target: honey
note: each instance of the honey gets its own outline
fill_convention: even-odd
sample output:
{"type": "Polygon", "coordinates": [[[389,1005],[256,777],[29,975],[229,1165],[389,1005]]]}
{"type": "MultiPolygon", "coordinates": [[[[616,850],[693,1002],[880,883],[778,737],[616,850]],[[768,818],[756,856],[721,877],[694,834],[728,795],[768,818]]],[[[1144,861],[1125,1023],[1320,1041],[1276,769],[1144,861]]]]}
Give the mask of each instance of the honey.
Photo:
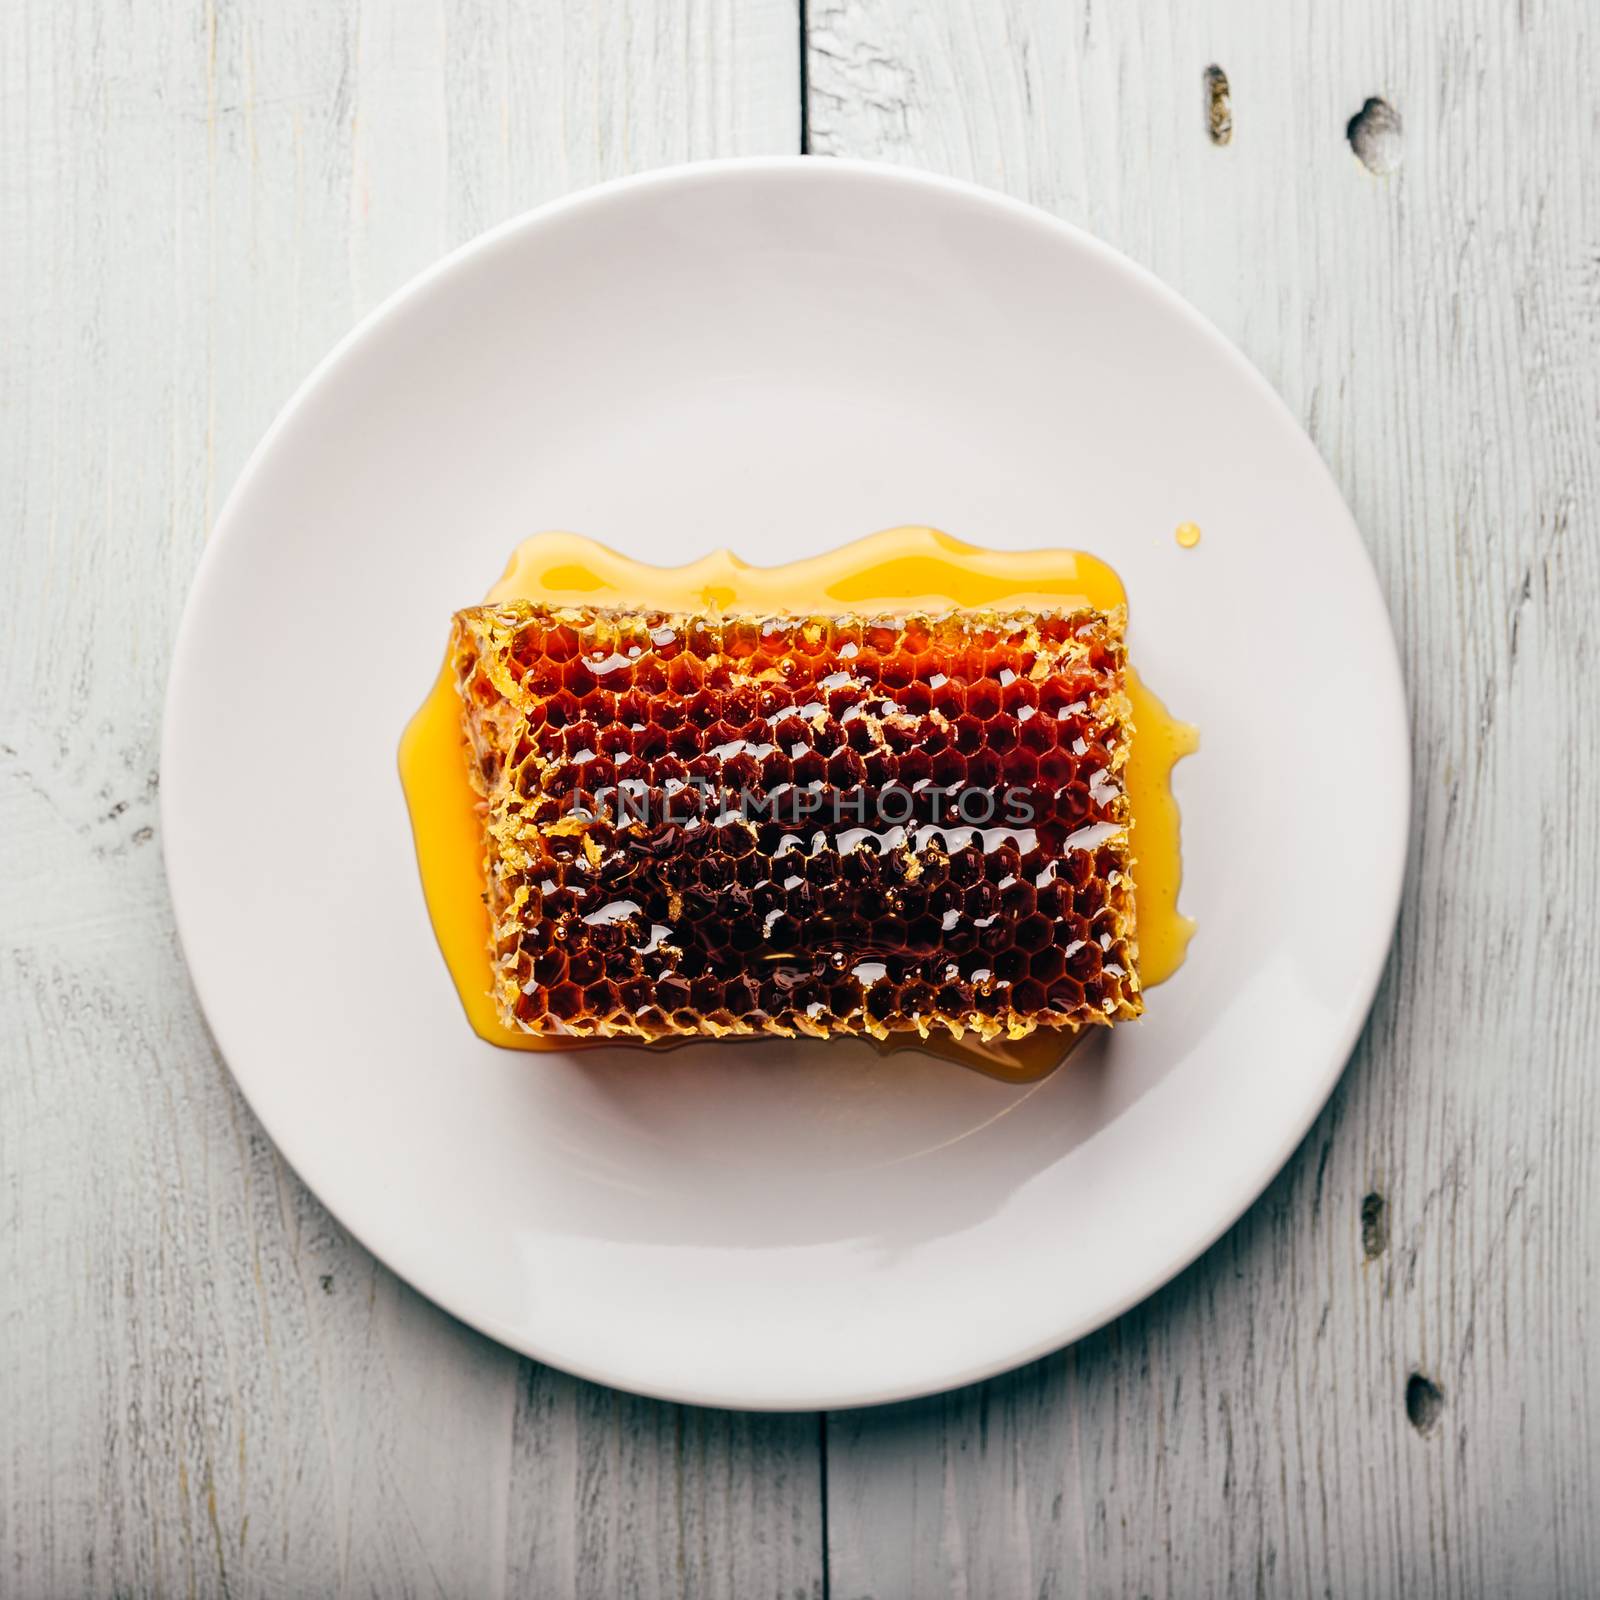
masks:
{"type": "MultiPolygon", "coordinates": [[[[523,601],[558,607],[671,610],[713,618],[725,613],[818,619],[923,612],[933,619],[953,609],[1003,607],[1014,617],[1027,613],[1065,615],[1081,608],[1112,614],[1123,604],[1122,585],[1110,568],[1090,557],[1070,552],[999,553],[979,550],[927,529],[902,529],[880,534],[820,558],[780,568],[755,568],[724,551],[682,569],[653,569],[574,535],[548,534],[529,540],[518,550],[490,597],[491,604],[523,601]]],[[[491,1042],[517,1048],[570,1048],[585,1041],[533,1033],[503,1025],[496,1008],[484,892],[484,816],[469,783],[462,745],[460,701],[448,670],[406,731],[401,748],[401,771],[413,823],[430,916],[473,1028],[491,1042]]],[[[1136,732],[1125,770],[1126,801],[1135,822],[1133,879],[1138,906],[1139,973],[1146,985],[1161,981],[1180,963],[1192,926],[1177,913],[1178,819],[1168,781],[1172,763],[1194,746],[1193,732],[1174,722],[1130,671],[1127,682],[1136,732]]],[[[887,962],[872,962],[870,990],[864,997],[849,984],[809,1002],[814,1015],[842,996],[862,1004],[861,1018],[891,1046],[907,1042],[1008,1077],[1032,1077],[1054,1065],[1077,1038],[1071,1029],[1053,1027],[1022,1035],[1010,1013],[994,1024],[972,1005],[997,1009],[973,993],[964,970],[947,989],[979,1036],[956,1027],[956,1038],[909,1030],[894,995],[904,985],[930,988],[939,974],[919,969],[913,955],[889,951],[887,962]]],[[[900,880],[863,887],[879,904],[886,889],[923,921],[936,914],[947,926],[952,911],[983,913],[990,897],[1009,896],[1015,910],[1026,892],[1031,904],[1016,922],[1028,921],[1032,952],[1007,949],[1002,957],[1018,970],[1011,976],[1042,1014],[1059,1001],[1065,1015],[1071,995],[1081,992],[1085,959],[1094,968],[1093,983],[1102,984],[1101,963],[1119,971],[1114,955],[1086,957],[1077,940],[1078,979],[1067,973],[1061,952],[1075,943],[1060,929],[1047,929],[1031,886],[1023,887],[1008,855],[1002,855],[990,883],[981,861],[959,866],[972,884],[908,885],[900,880]]],[[[524,975],[535,1008],[554,1000],[577,1016],[584,998],[565,967],[558,977],[553,957],[544,968],[557,981],[544,991],[532,973],[524,975]]],[[[579,952],[580,974],[619,1016],[622,999],[587,954],[579,952]]],[[[993,659],[991,676],[974,693],[997,702],[980,710],[1000,717],[1008,669],[993,659]]],[[[736,995],[763,1016],[776,1002],[753,983],[736,995]]],[[[772,640],[767,654],[776,660],[797,656],[793,640],[772,640]]],[[[951,736],[978,751],[983,739],[976,720],[970,730],[951,736]]],[[[789,916],[767,883],[769,919],[789,916]]],[[[924,682],[909,691],[928,697],[930,681],[947,675],[923,672],[924,682]]],[[[587,728],[578,735],[579,745],[599,744],[599,729],[587,728]]],[[[1051,910],[1059,908],[1062,898],[1054,885],[1042,891],[1051,910]]],[[[735,1021],[740,1005],[714,1006],[725,1021],[735,1021]]],[[[863,641],[813,643],[856,651],[863,641]]],[[[604,947],[610,934],[602,918],[596,941],[604,947]]],[[[652,1012],[648,1030],[657,1031],[666,1019],[652,1012]]],[[[692,672],[693,651],[685,653],[680,672],[692,672]]],[[[913,675],[891,665],[887,670],[903,682],[913,675]]],[[[795,1018],[787,1011],[776,1029],[786,1031],[795,1018]]],[[[1139,981],[1130,973],[1126,989],[1136,995],[1139,981]]],[[[1002,742],[1014,742],[1017,729],[1011,725],[1002,742]]],[[[622,663],[623,653],[594,651],[622,663]]],[[[976,757],[987,776],[987,766],[988,752],[976,757]]],[[[664,668],[653,662],[641,678],[664,668]]],[[[875,858],[872,851],[855,851],[854,857],[875,858]]],[[[688,985],[696,981],[691,957],[688,985]]],[[[576,672],[588,684],[586,667],[576,672]]]]}
{"type": "Polygon", "coordinates": [[[511,602],[458,612],[451,652],[477,791],[483,795],[495,999],[501,1022],[534,1035],[655,1040],[674,1034],[888,1037],[902,1031],[996,1040],[1135,1017],[1142,1008],[1134,957],[1129,812],[1122,780],[1130,727],[1120,609],[878,616],[649,613],[511,602]]]}

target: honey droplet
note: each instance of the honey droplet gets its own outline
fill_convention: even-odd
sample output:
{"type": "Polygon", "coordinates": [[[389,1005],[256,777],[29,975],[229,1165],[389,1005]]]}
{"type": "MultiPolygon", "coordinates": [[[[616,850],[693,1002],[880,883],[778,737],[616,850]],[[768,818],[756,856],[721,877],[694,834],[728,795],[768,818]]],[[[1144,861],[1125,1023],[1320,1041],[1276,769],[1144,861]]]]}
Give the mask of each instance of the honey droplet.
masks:
{"type": "Polygon", "coordinates": [[[1190,549],[1198,545],[1201,538],[1201,529],[1196,523],[1186,521],[1178,525],[1175,532],[1176,541],[1181,548],[1190,549]]]}

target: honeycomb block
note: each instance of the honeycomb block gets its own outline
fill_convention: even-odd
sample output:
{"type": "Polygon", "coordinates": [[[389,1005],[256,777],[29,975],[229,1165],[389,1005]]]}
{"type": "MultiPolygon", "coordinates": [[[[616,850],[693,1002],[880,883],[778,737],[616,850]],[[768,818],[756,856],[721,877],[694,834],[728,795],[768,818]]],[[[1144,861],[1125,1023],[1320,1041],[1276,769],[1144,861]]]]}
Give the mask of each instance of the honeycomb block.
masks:
{"type": "Polygon", "coordinates": [[[505,1024],[534,1034],[655,1039],[685,1035],[886,1035],[906,1030],[1016,1039],[1036,1029],[1112,1023],[1140,1013],[1130,863],[1130,816],[1122,779],[1131,737],[1121,610],[858,617],[708,616],[563,608],[516,602],[465,609],[453,619],[452,654],[472,781],[482,799],[495,999],[505,1024]]]}

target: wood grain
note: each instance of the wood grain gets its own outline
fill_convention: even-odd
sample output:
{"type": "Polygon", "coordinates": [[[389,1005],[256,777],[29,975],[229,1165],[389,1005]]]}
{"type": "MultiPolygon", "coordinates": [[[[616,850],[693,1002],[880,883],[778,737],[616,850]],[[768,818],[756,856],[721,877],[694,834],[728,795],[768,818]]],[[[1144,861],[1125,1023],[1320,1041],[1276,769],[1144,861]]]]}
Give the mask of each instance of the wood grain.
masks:
{"type": "Polygon", "coordinates": [[[580,4],[298,0],[269,5],[28,2],[0,13],[0,539],[0,874],[4,880],[0,1006],[0,1595],[288,1594],[806,1595],[822,1586],[817,1420],[729,1417],[629,1400],[532,1368],[433,1310],[348,1239],[280,1160],[237,1095],[200,1019],[177,949],[160,864],[155,809],[159,716],[170,644],[200,545],[247,454],[300,378],[366,309],[443,251],[511,213],[611,173],[709,154],[793,150],[799,141],[799,30],[792,0],[663,0],[634,14],[580,4]]]}
{"type": "Polygon", "coordinates": [[[1032,1369],[955,1396],[828,1421],[830,1571],[833,1595],[1582,1595],[1600,1590],[1595,1323],[1600,1242],[1591,1159],[1596,1117],[1600,734],[1591,686],[1600,595],[1600,190],[1582,153],[1597,148],[1595,21],[1578,5],[1092,4],[811,0],[809,141],[816,152],[907,161],[1004,189],[1085,225],[1156,271],[1204,310],[1260,366],[1312,433],[1363,527],[1395,618],[1414,718],[1414,841],[1396,948],[1370,1024],[1330,1108],[1265,1199],[1199,1265],[1111,1329],[1032,1369]],[[1375,175],[1353,155],[1346,128],[1372,97],[1398,116],[1375,175]],[[1225,148],[1208,139],[1205,69],[1216,63],[1230,79],[1233,135],[1225,148]]]}

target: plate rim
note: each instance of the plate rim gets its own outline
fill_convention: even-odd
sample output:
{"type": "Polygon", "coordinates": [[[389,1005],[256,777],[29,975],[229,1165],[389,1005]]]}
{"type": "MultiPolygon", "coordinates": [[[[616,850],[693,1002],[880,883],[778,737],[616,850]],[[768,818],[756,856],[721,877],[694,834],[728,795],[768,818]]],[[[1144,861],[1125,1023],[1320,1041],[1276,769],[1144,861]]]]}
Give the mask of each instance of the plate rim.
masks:
{"type": "Polygon", "coordinates": [[[1027,202],[963,179],[887,162],[804,155],[724,157],[688,162],[621,176],[560,196],[505,220],[445,253],[359,318],[297,385],[249,454],[213,523],[193,572],[174,640],[162,706],[158,800],[162,857],[178,942],[205,1024],[237,1089],[281,1155],[345,1232],[400,1279],[450,1316],[509,1349],[587,1381],[670,1403],[771,1413],[856,1409],[943,1393],[1009,1372],[1074,1344],[1125,1314],[1190,1267],[1233,1227],[1278,1177],[1328,1103],[1365,1026],[1393,950],[1411,846],[1414,773],[1411,720],[1394,620],[1366,542],[1332,471],[1283,398],[1249,358],[1212,321],[1154,272],[1078,225],[1027,202]],[[880,1384],[798,1396],[778,1392],[734,1397],[686,1385],[621,1382],[603,1367],[549,1352],[525,1331],[471,1309],[423,1263],[403,1269],[304,1174],[292,1126],[264,1115],[233,1064],[223,1025],[207,1000],[167,840],[174,835],[174,798],[165,777],[179,744],[174,699],[196,645],[212,575],[280,438],[309,399],[352,352],[379,337],[410,305],[472,261],[562,219],[636,191],[661,190],[753,176],[800,175],[826,183],[842,177],[930,191],[1054,235],[1154,296],[1189,325],[1286,423],[1311,472],[1320,473],[1343,515],[1344,528],[1360,555],[1359,570],[1384,621],[1379,691],[1391,699],[1396,734],[1394,819],[1382,839],[1387,872],[1373,875],[1374,897],[1383,907],[1382,928],[1326,1054],[1310,1057],[1303,1111],[1283,1132],[1272,1155],[1231,1186],[1209,1220],[1125,1294],[1051,1334],[943,1374],[937,1383],[880,1384]]]}

